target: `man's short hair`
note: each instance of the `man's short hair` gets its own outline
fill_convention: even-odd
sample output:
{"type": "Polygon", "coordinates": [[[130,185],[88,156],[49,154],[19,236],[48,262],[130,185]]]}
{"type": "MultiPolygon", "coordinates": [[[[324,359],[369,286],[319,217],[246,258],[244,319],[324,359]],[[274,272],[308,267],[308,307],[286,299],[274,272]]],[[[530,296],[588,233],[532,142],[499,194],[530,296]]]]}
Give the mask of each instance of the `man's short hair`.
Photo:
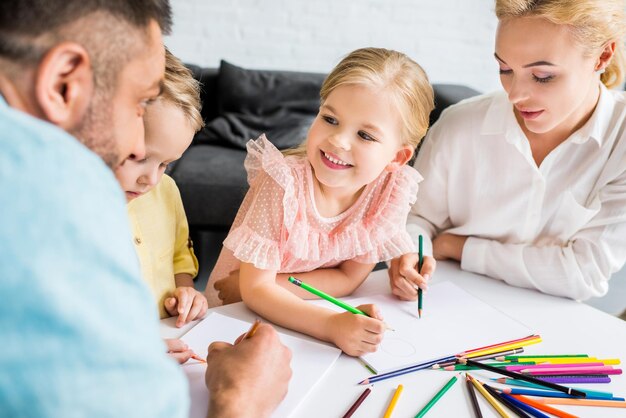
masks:
{"type": "Polygon", "coordinates": [[[46,52],[60,42],[71,41],[82,44],[88,52],[92,61],[96,86],[110,88],[114,86],[119,71],[133,55],[137,37],[132,35],[147,33],[148,25],[152,20],[156,21],[165,35],[171,31],[172,19],[171,8],[168,0],[0,0],[0,67],[4,66],[4,72],[13,75],[19,74],[20,67],[37,65],[46,52]]]}

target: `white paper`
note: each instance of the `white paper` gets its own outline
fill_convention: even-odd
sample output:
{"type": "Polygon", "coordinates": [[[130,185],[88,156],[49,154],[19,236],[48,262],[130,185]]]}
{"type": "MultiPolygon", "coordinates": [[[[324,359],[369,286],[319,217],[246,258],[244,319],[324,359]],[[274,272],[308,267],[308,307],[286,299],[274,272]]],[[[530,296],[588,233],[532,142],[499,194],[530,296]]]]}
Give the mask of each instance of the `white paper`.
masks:
{"type": "MultiPolygon", "coordinates": [[[[411,365],[477,348],[525,337],[534,334],[526,326],[478,299],[450,282],[431,285],[423,297],[423,316],[419,319],[416,301],[409,302],[401,301],[391,295],[379,295],[344,300],[354,307],[363,304],[374,304],[380,309],[385,322],[396,331],[386,331],[384,338],[377,352],[365,355],[361,358],[378,373],[382,373],[411,365]]],[[[342,309],[325,301],[317,301],[313,303],[338,311],[342,309]]]]}
{"type": "MultiPolygon", "coordinates": [[[[292,350],[291,368],[293,373],[290,381],[287,395],[273,415],[275,417],[290,417],[298,406],[316,384],[327,373],[342,352],[338,349],[328,345],[307,340],[301,338],[279,333],[280,341],[292,350]]],[[[237,337],[247,331],[252,324],[214,312],[209,315],[186,334],[181,339],[200,356],[205,358],[207,354],[207,346],[214,341],[221,341],[234,342],[237,337]]],[[[208,391],[205,384],[205,365],[191,360],[182,367],[189,380],[191,403],[190,418],[206,418],[208,410],[208,391]]]]}

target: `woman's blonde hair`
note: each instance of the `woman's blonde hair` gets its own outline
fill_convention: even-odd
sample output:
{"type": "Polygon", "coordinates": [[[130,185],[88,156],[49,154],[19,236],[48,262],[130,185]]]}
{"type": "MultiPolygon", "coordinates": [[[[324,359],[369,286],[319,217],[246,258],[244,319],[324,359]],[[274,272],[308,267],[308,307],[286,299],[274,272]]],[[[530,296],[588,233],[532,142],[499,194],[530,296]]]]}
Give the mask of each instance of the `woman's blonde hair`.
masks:
{"type": "MultiPolygon", "coordinates": [[[[380,88],[392,98],[402,121],[402,143],[416,148],[426,133],[429,123],[429,116],[434,107],[434,94],[425,71],[414,61],[404,54],[396,51],[380,48],[362,48],[351,52],[332,70],[323,83],[319,94],[322,104],[336,88],[346,85],[364,85],[369,87],[380,88]]],[[[304,143],[296,148],[285,152],[286,155],[304,155],[306,148],[304,143]]]]}
{"type": "Polygon", "coordinates": [[[624,0],[495,0],[495,12],[499,20],[521,17],[542,17],[555,24],[569,26],[573,35],[578,43],[584,47],[590,55],[600,51],[610,42],[617,41],[614,55],[601,77],[602,83],[610,89],[623,84],[626,68],[626,56],[624,49],[623,37],[625,32],[624,11],[625,5],[624,0]]]}
{"type": "Polygon", "coordinates": [[[165,51],[165,73],[162,93],[159,99],[172,104],[180,108],[190,123],[193,129],[197,132],[205,125],[201,115],[200,86],[199,82],[193,78],[191,71],[175,56],[166,48],[165,51]]]}

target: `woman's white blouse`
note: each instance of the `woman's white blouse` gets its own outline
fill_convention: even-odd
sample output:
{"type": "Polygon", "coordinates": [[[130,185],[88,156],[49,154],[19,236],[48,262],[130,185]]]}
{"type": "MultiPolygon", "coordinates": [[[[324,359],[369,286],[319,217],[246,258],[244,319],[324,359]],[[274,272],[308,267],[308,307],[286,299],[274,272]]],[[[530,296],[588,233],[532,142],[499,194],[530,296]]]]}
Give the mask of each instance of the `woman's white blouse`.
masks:
{"type": "MultiPolygon", "coordinates": [[[[443,231],[470,237],[464,245],[461,265],[462,269],[504,280],[513,285],[538,289],[546,293],[580,299],[606,294],[610,275],[620,269],[626,260],[626,93],[608,90],[602,86],[599,102],[590,120],[549,154],[538,168],[533,159],[528,141],[519,126],[504,91],[468,99],[445,110],[436,124],[430,129],[414,166],[426,178],[420,185],[417,201],[409,215],[408,229],[415,242],[420,233],[430,239],[443,231]]],[[[428,251],[432,243],[426,238],[428,251]]]]}

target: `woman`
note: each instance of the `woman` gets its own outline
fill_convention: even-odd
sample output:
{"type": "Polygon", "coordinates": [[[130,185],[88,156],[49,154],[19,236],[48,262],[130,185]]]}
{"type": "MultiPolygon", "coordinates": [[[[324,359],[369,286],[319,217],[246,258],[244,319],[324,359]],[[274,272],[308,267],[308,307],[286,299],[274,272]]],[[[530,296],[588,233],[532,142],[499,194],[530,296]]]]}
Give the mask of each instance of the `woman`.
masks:
{"type": "MultiPolygon", "coordinates": [[[[626,160],[626,97],[624,93],[607,89],[621,85],[624,77],[624,0],[496,0],[496,14],[499,20],[494,55],[499,67],[503,91],[472,98],[447,109],[429,133],[414,166],[426,177],[420,188],[420,194],[409,218],[409,230],[414,240],[421,233],[436,259],[452,259],[460,261],[462,269],[503,280],[510,284],[579,300],[607,293],[609,277],[626,262],[626,160]]],[[[393,292],[402,299],[415,299],[414,283],[419,284],[408,268],[416,263],[410,255],[392,261],[390,277],[393,292]]]]}

